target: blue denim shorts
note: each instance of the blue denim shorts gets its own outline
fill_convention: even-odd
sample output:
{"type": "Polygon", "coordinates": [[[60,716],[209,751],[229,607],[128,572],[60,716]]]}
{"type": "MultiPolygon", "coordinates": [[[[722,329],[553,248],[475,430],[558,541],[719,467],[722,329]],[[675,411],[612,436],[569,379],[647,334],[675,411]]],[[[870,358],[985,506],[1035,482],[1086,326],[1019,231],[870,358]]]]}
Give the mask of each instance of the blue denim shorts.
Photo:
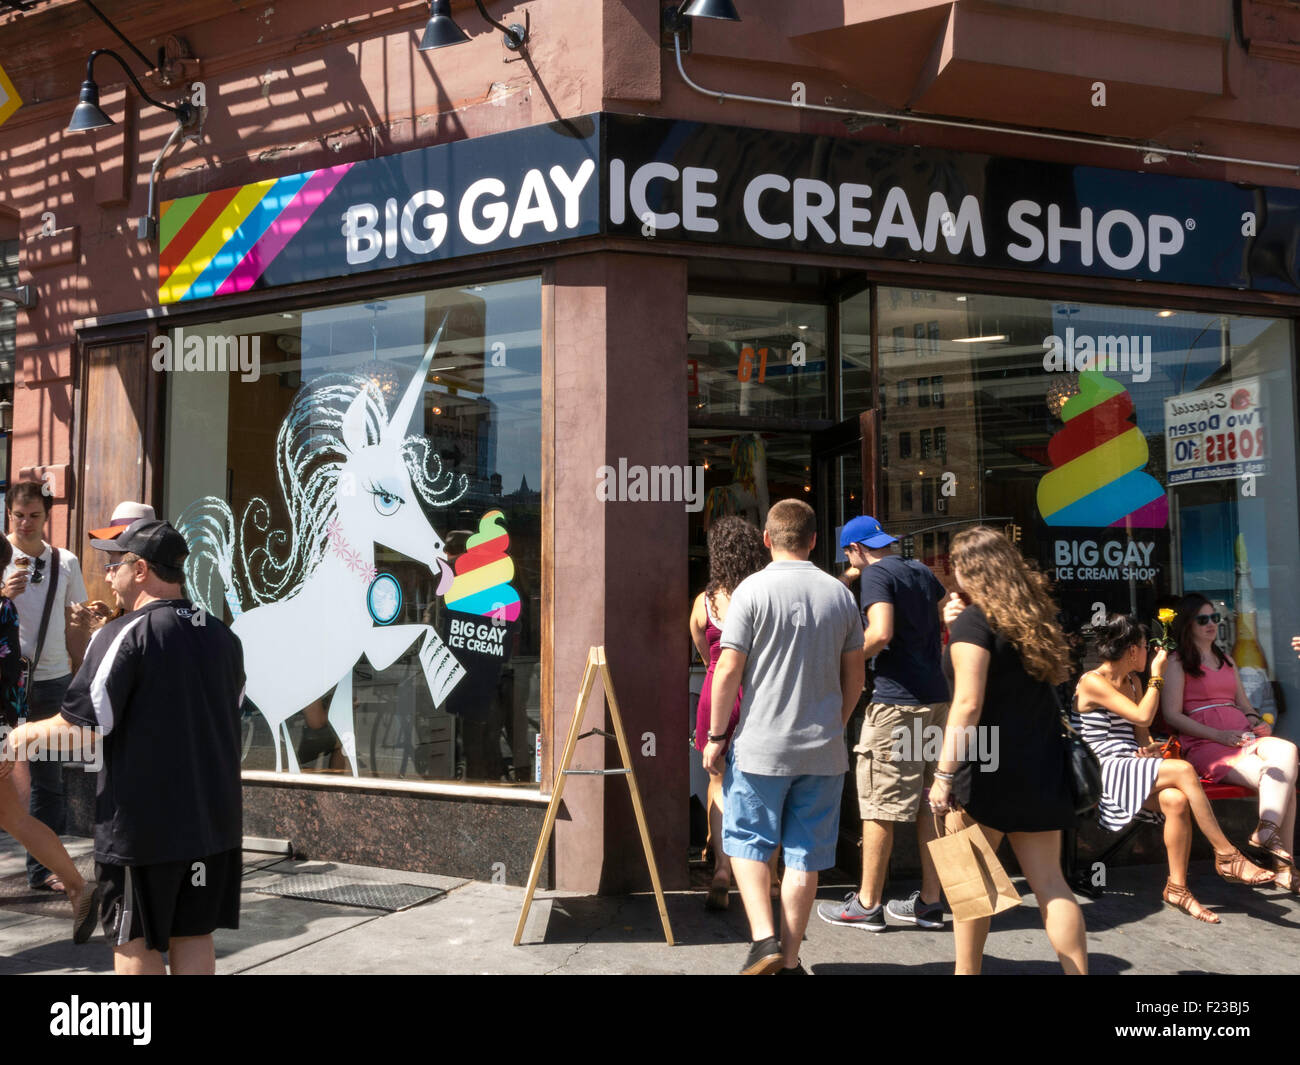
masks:
{"type": "Polygon", "coordinates": [[[832,867],[835,862],[841,799],[844,782],[843,774],[828,776],[801,775],[792,777],[745,774],[735,768],[729,757],[724,782],[723,850],[729,857],[768,862],[778,845],[783,848],[783,861],[788,868],[804,871],[816,871],[832,867]]]}

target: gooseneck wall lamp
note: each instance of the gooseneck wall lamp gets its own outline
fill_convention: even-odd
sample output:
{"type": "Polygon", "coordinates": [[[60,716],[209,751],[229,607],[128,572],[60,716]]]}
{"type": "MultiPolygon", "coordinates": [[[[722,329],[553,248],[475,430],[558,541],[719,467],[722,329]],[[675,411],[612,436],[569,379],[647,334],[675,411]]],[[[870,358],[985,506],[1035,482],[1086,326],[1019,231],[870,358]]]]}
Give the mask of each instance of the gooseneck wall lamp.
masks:
{"type": "MultiPolygon", "coordinates": [[[[417,50],[426,51],[462,43],[470,39],[450,16],[450,0],[431,0],[429,18],[417,50]]],[[[528,41],[530,29],[530,15],[525,11],[525,24],[513,23],[507,26],[493,19],[488,13],[482,0],[474,0],[478,10],[484,20],[503,34],[505,46],[512,51],[519,51],[528,41]]]]}
{"type": "Polygon", "coordinates": [[[672,47],[676,38],[679,47],[689,52],[691,48],[691,31],[692,19],[703,18],[739,22],[741,18],[731,0],[682,0],[681,4],[675,3],[661,9],[661,33],[664,47],[672,47]]]}
{"type": "Polygon", "coordinates": [[[192,124],[197,116],[197,109],[186,100],[175,106],[157,101],[147,93],[120,55],[110,49],[95,49],[90,55],[87,62],[86,75],[81,87],[79,99],[66,132],[82,132],[114,125],[113,120],[99,107],[99,88],[94,79],[93,69],[96,59],[102,55],[110,56],[119,64],[142,98],[155,107],[171,112],[183,128],[192,124]]]}
{"type": "Polygon", "coordinates": [[[84,132],[114,125],[113,120],[99,107],[99,90],[93,70],[96,59],[102,55],[110,56],[119,64],[142,98],[153,106],[171,113],[175,116],[177,124],[155,160],[150,173],[147,214],[139,222],[137,231],[139,240],[151,240],[157,236],[157,221],[155,217],[155,194],[157,177],[164,157],[184,132],[195,124],[199,116],[199,109],[185,99],[175,106],[154,99],[147,93],[120,55],[110,49],[95,49],[89,56],[84,80],[81,87],[79,99],[67,128],[68,133],[84,132]]]}

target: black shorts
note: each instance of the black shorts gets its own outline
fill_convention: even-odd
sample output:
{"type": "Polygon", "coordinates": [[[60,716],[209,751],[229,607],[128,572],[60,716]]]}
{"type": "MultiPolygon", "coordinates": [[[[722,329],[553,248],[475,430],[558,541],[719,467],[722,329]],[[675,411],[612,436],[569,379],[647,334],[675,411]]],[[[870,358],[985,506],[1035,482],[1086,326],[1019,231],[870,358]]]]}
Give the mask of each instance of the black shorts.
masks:
{"type": "Polygon", "coordinates": [[[143,937],[149,950],[166,951],[171,937],[207,936],[217,928],[238,928],[242,862],[241,849],[235,849],[203,858],[142,866],[126,866],[97,863],[97,877],[102,887],[101,920],[110,943],[119,946],[143,937]]]}

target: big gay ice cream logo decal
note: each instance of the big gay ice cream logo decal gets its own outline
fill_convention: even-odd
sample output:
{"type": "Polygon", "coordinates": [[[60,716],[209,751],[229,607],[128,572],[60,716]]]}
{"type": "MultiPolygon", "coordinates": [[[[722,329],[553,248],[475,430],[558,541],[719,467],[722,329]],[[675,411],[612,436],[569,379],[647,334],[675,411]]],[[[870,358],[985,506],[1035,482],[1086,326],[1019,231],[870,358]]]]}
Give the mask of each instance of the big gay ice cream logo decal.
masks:
{"type": "Polygon", "coordinates": [[[1048,451],[1053,469],[1041,479],[1037,492],[1038,508],[1047,526],[1162,528],[1168,523],[1168,501],[1162,485],[1143,470],[1150,456],[1146,439],[1132,419],[1135,413],[1132,398],[1121,384],[1097,371],[1088,370],[1079,374],[1080,393],[1067,401],[1060,414],[1066,425],[1049,440],[1048,451]]]}

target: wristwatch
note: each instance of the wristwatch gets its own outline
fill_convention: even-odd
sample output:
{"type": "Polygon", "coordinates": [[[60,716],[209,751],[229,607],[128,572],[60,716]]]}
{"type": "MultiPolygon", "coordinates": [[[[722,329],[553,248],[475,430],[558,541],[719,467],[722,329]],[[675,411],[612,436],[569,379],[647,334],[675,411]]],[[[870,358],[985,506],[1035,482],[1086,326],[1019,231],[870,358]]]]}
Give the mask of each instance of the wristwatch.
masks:
{"type": "Polygon", "coordinates": [[[721,742],[727,740],[727,735],[725,734],[715,735],[709,732],[708,737],[709,742],[721,742]]]}

